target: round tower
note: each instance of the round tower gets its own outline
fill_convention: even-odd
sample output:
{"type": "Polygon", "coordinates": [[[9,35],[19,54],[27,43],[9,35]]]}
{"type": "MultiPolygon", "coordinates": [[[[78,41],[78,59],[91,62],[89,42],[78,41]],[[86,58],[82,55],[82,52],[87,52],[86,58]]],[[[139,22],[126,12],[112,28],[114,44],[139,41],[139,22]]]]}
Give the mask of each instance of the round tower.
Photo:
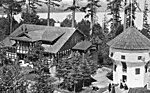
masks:
{"type": "Polygon", "coordinates": [[[148,82],[148,69],[147,64],[150,59],[150,40],[142,34],[135,28],[134,27],[130,27],[124,31],[119,35],[115,38],[109,42],[108,43],[108,44],[110,47],[109,57],[113,59],[114,60],[113,67],[113,82],[116,84],[126,84],[129,88],[144,87],[148,82]]]}

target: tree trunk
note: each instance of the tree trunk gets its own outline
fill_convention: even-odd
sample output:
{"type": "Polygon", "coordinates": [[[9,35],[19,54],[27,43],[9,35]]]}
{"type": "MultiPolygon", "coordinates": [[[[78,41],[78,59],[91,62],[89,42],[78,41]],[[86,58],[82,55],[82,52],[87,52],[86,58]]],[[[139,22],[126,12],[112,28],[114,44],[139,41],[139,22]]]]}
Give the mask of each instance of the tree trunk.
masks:
{"type": "Polygon", "coordinates": [[[74,93],[76,93],[76,84],[74,84],[74,93]]]}
{"type": "Polygon", "coordinates": [[[93,19],[94,15],[94,11],[93,4],[94,0],[92,0],[91,7],[91,23],[90,27],[91,31],[90,32],[90,37],[92,35],[93,31],[94,17],[93,19]]]}
{"type": "Polygon", "coordinates": [[[47,26],[50,26],[50,0],[48,0],[48,4],[47,7],[48,5],[48,9],[47,22],[47,26]]]}
{"type": "Polygon", "coordinates": [[[10,30],[9,34],[11,34],[13,30],[13,19],[12,14],[9,15],[10,19],[10,30]]]}
{"type": "Polygon", "coordinates": [[[72,27],[75,27],[75,0],[73,0],[73,4],[74,10],[72,12],[72,27]]]}
{"type": "MultiPolygon", "coordinates": [[[[126,17],[127,17],[126,13],[126,9],[124,9],[124,31],[126,28],[126,17]]],[[[127,3],[127,0],[125,0],[124,5],[125,7],[127,3]]]]}

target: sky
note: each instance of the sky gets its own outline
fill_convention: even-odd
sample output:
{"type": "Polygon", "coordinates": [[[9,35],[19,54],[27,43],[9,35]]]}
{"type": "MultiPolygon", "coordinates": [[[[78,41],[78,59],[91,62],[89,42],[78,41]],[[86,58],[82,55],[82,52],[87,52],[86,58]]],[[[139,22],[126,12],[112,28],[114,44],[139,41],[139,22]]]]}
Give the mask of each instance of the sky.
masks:
{"type": "MultiPolygon", "coordinates": [[[[137,0],[137,2],[138,2],[141,9],[142,11],[144,8],[144,4],[145,0],[137,0]]],[[[62,0],[62,2],[72,2],[74,0],[62,0]]],[[[147,0],[147,1],[150,7],[150,1],[150,0],[147,0]]],[[[105,2],[107,1],[105,0],[99,0],[105,2]]],[[[83,0],[85,2],[88,0],[83,0]]],[[[150,8],[149,6],[149,10],[150,8]]],[[[79,0],[79,1],[80,1],[81,0],[79,0]]],[[[130,0],[128,0],[128,1],[129,1],[130,0]]]]}

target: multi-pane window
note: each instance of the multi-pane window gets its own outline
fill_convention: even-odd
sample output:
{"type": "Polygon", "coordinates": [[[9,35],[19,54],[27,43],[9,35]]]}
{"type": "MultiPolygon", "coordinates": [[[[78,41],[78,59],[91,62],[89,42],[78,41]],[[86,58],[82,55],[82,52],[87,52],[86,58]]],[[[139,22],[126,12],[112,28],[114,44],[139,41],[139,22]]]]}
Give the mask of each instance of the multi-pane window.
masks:
{"type": "Polygon", "coordinates": [[[29,49],[30,45],[29,47],[30,44],[27,42],[18,42],[17,45],[17,52],[20,53],[28,53],[29,49]]]}
{"type": "Polygon", "coordinates": [[[125,55],[121,55],[121,59],[125,59],[125,55]]]}
{"type": "Polygon", "coordinates": [[[135,71],[136,76],[138,74],[140,74],[140,68],[136,68],[135,71]]]}

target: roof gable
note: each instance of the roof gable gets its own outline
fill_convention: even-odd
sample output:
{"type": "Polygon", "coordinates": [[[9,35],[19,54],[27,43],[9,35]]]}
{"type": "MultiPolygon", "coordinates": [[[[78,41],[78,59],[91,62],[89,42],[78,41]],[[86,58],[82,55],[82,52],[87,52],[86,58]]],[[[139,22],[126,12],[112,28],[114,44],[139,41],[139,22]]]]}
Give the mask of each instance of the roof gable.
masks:
{"type": "MultiPolygon", "coordinates": [[[[29,41],[44,40],[49,41],[51,42],[55,40],[55,43],[52,45],[48,46],[44,46],[45,48],[45,50],[46,52],[57,53],[60,49],[67,41],[73,34],[75,31],[79,31],[77,29],[68,27],[54,27],[50,26],[34,25],[28,24],[24,24],[22,25],[15,30],[9,37],[12,38],[16,39],[14,38],[18,37],[16,38],[23,41],[29,41]],[[25,38],[19,37],[20,34],[24,34],[22,33],[26,33],[29,38],[25,38]]],[[[5,45],[10,44],[11,44],[10,40],[8,37],[2,41],[10,41],[5,45]]]]}
{"type": "Polygon", "coordinates": [[[130,27],[124,31],[119,35],[115,38],[107,43],[110,47],[118,49],[133,50],[145,50],[150,49],[150,40],[141,33],[135,28],[134,27],[130,27]]]}

